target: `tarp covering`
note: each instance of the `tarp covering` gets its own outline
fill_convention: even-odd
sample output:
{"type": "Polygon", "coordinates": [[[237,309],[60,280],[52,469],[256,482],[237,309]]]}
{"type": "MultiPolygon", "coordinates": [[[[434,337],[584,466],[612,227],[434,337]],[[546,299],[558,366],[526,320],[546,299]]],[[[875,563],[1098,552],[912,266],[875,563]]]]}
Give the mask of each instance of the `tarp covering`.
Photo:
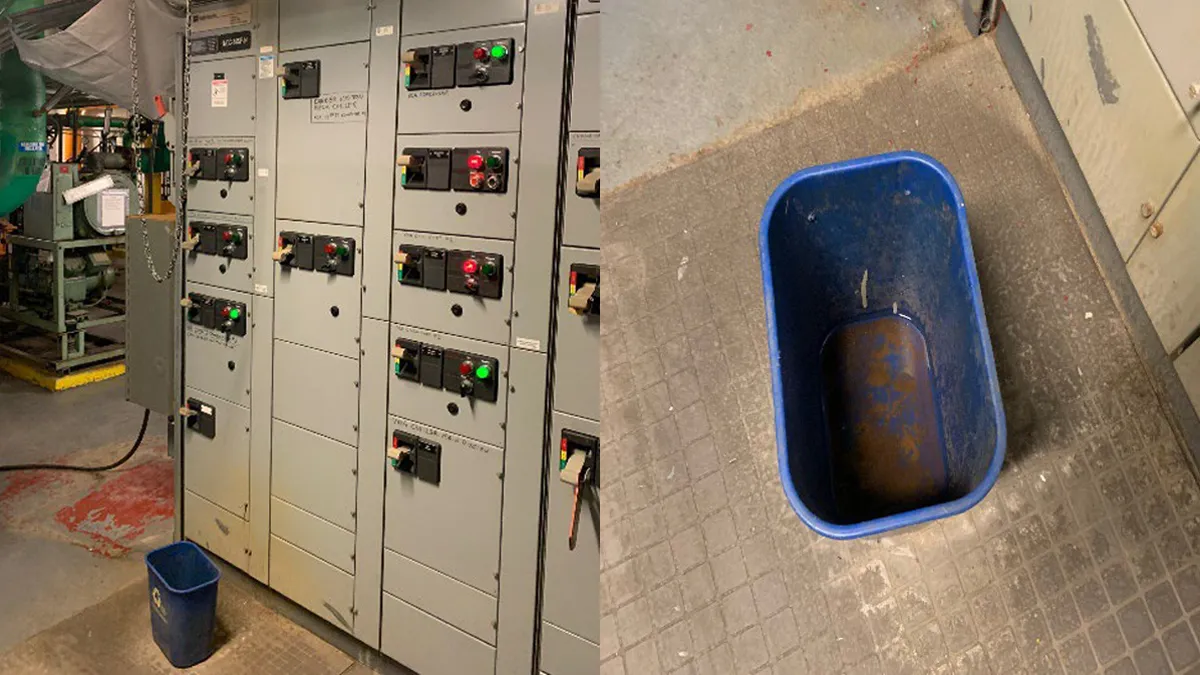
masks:
{"type": "MultiPolygon", "coordinates": [[[[32,68],[55,80],[122,107],[130,108],[133,102],[130,61],[129,0],[103,0],[63,31],[40,39],[28,40],[13,36],[22,60],[32,68]]],[[[158,118],[153,97],[161,95],[166,102],[174,93],[177,41],[184,28],[184,16],[164,0],[136,0],[140,112],[148,117],[158,118]]]]}

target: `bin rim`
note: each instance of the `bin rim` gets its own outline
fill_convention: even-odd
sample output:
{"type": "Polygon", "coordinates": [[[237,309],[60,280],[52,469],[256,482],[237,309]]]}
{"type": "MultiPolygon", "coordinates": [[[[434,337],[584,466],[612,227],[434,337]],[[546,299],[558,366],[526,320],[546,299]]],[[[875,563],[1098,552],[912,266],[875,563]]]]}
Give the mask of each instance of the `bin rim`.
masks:
{"type": "Polygon", "coordinates": [[[978,277],[966,215],[965,203],[958,185],[946,167],[932,157],[920,152],[905,150],[852,159],[801,169],[782,181],[767,201],[760,221],[759,242],[770,357],[778,467],[783,488],[791,507],[806,525],[819,534],[832,539],[843,540],[877,535],[963,513],[980,502],[997,482],[1006,454],[1006,421],[1001,399],[993,351],[984,313],[978,277]],[[779,203],[793,186],[816,177],[890,165],[902,161],[921,163],[935,172],[950,190],[955,204],[962,254],[965,258],[969,288],[979,329],[996,427],[996,436],[992,459],[983,481],[968,493],[951,501],[851,524],[836,524],[819,517],[806,506],[797,494],[788,461],[789,457],[784,409],[772,270],[769,243],[770,222],[779,203]]]}
{"type": "Polygon", "coordinates": [[[159,582],[171,592],[178,594],[187,594],[217,583],[221,577],[221,571],[204,552],[200,547],[191,541],[182,540],[159,547],[145,554],[144,560],[149,571],[157,578],[159,582]],[[205,561],[210,568],[215,572],[215,576],[209,580],[191,587],[180,589],[174,587],[166,581],[150,561],[150,557],[156,553],[178,547],[194,549],[205,561]]]}

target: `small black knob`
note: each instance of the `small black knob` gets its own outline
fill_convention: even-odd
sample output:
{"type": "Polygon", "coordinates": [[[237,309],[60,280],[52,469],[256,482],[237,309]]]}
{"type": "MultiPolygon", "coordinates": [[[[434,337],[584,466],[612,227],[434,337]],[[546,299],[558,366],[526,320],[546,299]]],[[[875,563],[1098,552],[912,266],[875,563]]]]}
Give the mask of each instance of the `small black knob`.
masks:
{"type": "Polygon", "coordinates": [[[226,189],[221,189],[219,194],[222,199],[227,198],[228,194],[228,190],[226,189]]]}
{"type": "Polygon", "coordinates": [[[223,263],[219,265],[219,272],[222,274],[226,273],[227,269],[226,265],[223,263]]]}
{"type": "Polygon", "coordinates": [[[467,208],[466,204],[460,202],[460,203],[456,204],[455,209],[456,213],[461,216],[467,214],[467,208]]]}
{"type": "Polygon", "coordinates": [[[227,368],[231,371],[235,370],[235,362],[231,360],[227,363],[227,368]]]}
{"type": "Polygon", "coordinates": [[[463,313],[463,307],[457,303],[452,305],[451,309],[451,313],[456,317],[461,317],[463,313]]]}
{"type": "Polygon", "coordinates": [[[472,108],[473,105],[471,99],[463,99],[459,105],[460,109],[465,112],[469,112],[472,108]]]}
{"type": "Polygon", "coordinates": [[[447,408],[448,412],[452,415],[457,415],[459,411],[459,407],[456,402],[451,402],[447,404],[447,408]]]}
{"type": "Polygon", "coordinates": [[[340,310],[338,306],[332,306],[329,311],[331,315],[335,318],[339,316],[340,312],[340,310]]]}

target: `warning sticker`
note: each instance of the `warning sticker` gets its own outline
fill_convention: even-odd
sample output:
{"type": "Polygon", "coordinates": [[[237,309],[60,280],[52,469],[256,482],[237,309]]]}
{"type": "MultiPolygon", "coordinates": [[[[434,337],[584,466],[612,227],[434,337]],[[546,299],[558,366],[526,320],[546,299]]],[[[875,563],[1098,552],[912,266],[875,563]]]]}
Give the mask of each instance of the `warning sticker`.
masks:
{"type": "Polygon", "coordinates": [[[261,80],[269,80],[275,77],[275,59],[274,55],[260,55],[259,60],[257,78],[261,80]]]}
{"type": "Polygon", "coordinates": [[[220,74],[214,74],[214,78],[211,83],[211,107],[218,108],[223,108],[228,107],[228,100],[229,88],[228,81],[221,72],[220,74]]]}
{"type": "Polygon", "coordinates": [[[311,121],[315,123],[344,123],[365,121],[367,116],[367,96],[365,92],[348,92],[325,95],[312,100],[311,121]]]}

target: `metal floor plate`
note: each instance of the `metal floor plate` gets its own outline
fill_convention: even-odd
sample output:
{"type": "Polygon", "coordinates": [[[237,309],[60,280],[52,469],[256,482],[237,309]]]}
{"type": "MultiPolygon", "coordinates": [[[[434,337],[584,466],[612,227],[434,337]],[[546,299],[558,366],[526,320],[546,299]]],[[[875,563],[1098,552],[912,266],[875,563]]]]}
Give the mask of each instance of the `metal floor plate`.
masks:
{"type": "Polygon", "coordinates": [[[990,37],[927,54],[848,95],[813,106],[779,126],[702,156],[701,160],[604,198],[603,264],[614,273],[605,298],[601,381],[606,469],[602,474],[601,675],[865,673],[995,673],[1184,672],[1200,663],[1200,491],[1133,348],[1132,341],[1083,240],[1078,224],[990,37]],[[1008,421],[1008,460],[992,494],[965,515],[887,536],[847,543],[820,539],[803,525],[787,503],[778,481],[757,236],[762,207],[779,181],[802,167],[905,148],[927,152],[950,168],[964,194],[1008,421]]]}

